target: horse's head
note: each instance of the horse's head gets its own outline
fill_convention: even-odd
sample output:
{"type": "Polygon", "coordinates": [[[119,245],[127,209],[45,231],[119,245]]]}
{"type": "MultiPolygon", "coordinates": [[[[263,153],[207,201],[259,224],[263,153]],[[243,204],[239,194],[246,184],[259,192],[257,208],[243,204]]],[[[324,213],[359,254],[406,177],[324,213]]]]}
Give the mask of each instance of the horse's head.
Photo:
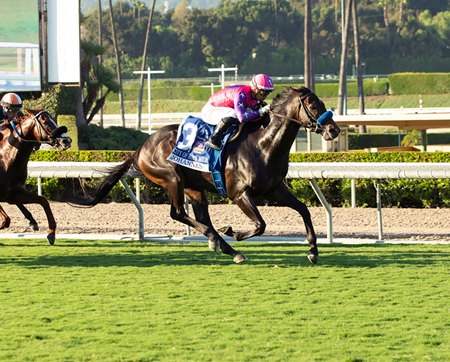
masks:
{"type": "Polygon", "coordinates": [[[63,126],[59,127],[47,110],[31,110],[27,109],[28,114],[20,118],[18,124],[11,123],[12,128],[22,141],[27,142],[36,142],[40,144],[47,144],[59,150],[65,150],[71,146],[72,139],[67,134],[67,127],[63,126]]]}
{"type": "Polygon", "coordinates": [[[289,120],[299,124],[306,129],[318,133],[327,141],[335,138],[340,134],[340,129],[334,121],[332,112],[326,110],[324,103],[312,92],[308,88],[304,87],[296,88],[288,87],[285,91],[277,95],[272,104],[270,112],[275,115],[289,120]]]}
{"type": "Polygon", "coordinates": [[[335,139],[340,134],[340,129],[333,119],[333,114],[331,111],[327,111],[325,105],[317,96],[317,95],[304,86],[298,89],[300,94],[299,99],[300,104],[299,107],[299,119],[304,122],[304,127],[321,135],[327,141],[335,139]]]}

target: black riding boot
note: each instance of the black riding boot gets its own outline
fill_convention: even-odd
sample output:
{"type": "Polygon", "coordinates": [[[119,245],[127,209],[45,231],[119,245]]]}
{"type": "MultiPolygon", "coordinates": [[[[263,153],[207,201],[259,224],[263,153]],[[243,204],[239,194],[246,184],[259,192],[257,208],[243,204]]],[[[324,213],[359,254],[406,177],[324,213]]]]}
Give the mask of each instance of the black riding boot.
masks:
{"type": "Polygon", "coordinates": [[[205,145],[213,149],[218,150],[221,148],[222,143],[222,139],[226,133],[230,126],[239,121],[235,118],[231,117],[226,117],[221,120],[217,125],[213,133],[209,139],[205,143],[205,145]]]}

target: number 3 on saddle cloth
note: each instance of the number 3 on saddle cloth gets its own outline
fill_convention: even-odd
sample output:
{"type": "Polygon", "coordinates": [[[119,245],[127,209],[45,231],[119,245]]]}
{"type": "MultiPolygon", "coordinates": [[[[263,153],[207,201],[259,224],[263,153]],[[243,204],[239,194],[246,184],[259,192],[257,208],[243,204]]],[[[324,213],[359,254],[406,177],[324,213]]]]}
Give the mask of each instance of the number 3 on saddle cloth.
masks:
{"type": "MultiPolygon", "coordinates": [[[[176,146],[167,159],[179,165],[203,172],[211,172],[214,185],[218,192],[223,196],[227,195],[223,179],[223,157],[222,153],[224,146],[219,150],[214,150],[209,147],[205,146],[205,142],[210,137],[216,127],[206,123],[201,119],[193,116],[188,116],[180,125],[178,129],[178,136],[176,146]]],[[[225,145],[229,138],[237,129],[237,125],[232,125],[228,130],[222,141],[225,145]]]]}

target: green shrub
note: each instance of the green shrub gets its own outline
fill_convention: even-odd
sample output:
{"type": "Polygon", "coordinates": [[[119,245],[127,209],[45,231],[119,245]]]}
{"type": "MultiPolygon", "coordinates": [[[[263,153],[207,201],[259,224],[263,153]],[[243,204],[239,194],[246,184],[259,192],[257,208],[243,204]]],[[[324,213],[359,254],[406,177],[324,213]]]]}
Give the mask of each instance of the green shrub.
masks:
{"type": "MultiPolygon", "coordinates": [[[[349,133],[348,136],[348,146],[349,150],[359,150],[367,148],[384,147],[388,147],[399,146],[399,137],[400,139],[400,145],[402,142],[407,135],[408,134],[371,134],[349,133]]],[[[433,133],[427,135],[428,145],[433,145],[450,144],[450,133],[433,133]]],[[[421,138],[415,134],[416,140],[421,138]]],[[[421,142],[417,143],[421,145],[421,142]]]]}
{"type": "Polygon", "coordinates": [[[388,76],[391,93],[396,95],[405,94],[441,94],[450,93],[450,73],[396,73],[388,76]]]}
{"type": "Polygon", "coordinates": [[[41,97],[27,100],[24,101],[24,108],[36,109],[41,108],[47,110],[56,120],[59,115],[76,115],[76,102],[73,100],[77,98],[78,87],[68,87],[60,84],[56,84],[47,91],[46,92],[42,92],[41,97]]]}
{"type": "Polygon", "coordinates": [[[84,144],[86,149],[95,150],[137,150],[145,141],[148,137],[148,134],[140,131],[121,127],[111,127],[105,128],[95,125],[87,125],[80,128],[79,142],[84,144]]]}

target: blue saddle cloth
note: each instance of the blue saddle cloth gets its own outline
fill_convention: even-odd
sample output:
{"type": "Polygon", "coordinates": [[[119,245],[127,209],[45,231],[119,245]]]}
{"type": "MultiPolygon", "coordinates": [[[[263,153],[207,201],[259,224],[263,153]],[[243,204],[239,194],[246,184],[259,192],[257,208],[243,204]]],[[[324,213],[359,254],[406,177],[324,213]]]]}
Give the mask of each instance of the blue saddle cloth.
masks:
{"type": "MultiPolygon", "coordinates": [[[[227,195],[223,180],[223,157],[222,155],[223,147],[219,150],[214,150],[204,144],[209,138],[216,127],[205,123],[202,119],[192,116],[188,116],[180,125],[178,131],[178,136],[176,146],[167,159],[172,162],[191,169],[203,172],[211,172],[215,188],[223,196],[227,195]]],[[[236,127],[230,127],[223,140],[224,145],[236,127]]]]}

